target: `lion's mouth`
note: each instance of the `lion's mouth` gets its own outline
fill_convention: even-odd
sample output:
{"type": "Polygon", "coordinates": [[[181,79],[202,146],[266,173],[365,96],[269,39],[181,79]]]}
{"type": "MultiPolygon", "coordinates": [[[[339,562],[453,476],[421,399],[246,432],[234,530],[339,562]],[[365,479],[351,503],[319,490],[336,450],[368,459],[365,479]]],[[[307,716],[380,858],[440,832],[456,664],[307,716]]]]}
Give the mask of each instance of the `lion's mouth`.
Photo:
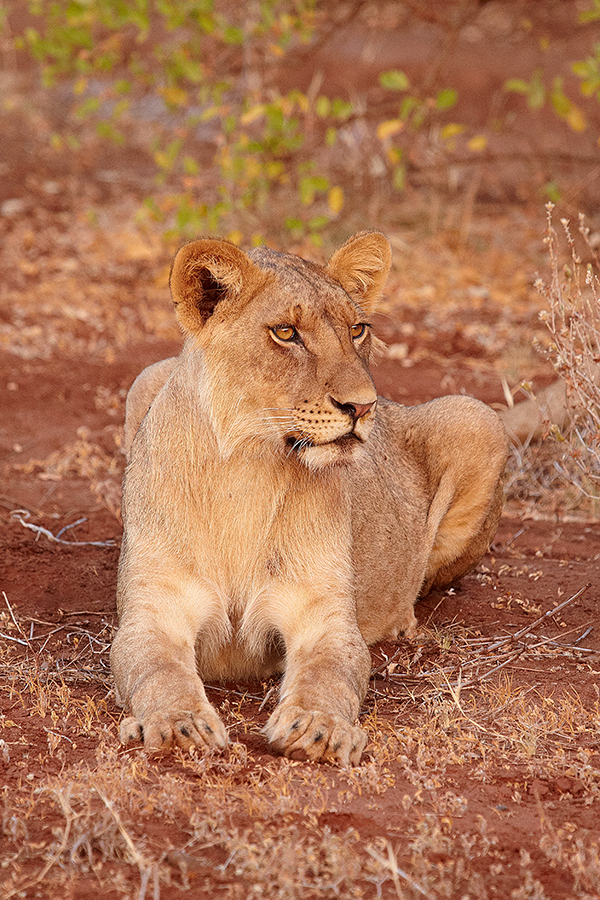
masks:
{"type": "Polygon", "coordinates": [[[337,447],[343,450],[351,449],[358,443],[364,443],[359,435],[354,432],[350,432],[331,441],[326,441],[321,443],[317,443],[305,437],[290,435],[286,437],[285,443],[288,448],[297,452],[308,449],[319,447],[337,447]]]}

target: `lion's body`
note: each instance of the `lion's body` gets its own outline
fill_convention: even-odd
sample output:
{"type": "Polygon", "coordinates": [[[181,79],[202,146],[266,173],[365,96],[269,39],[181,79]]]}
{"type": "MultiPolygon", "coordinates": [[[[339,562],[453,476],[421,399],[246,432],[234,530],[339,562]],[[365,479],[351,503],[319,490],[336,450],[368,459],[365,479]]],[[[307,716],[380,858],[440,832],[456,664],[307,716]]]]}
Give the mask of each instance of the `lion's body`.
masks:
{"type": "Polygon", "coordinates": [[[501,507],[501,479],[507,444],[497,414],[471,398],[449,397],[410,409],[377,398],[368,369],[370,334],[360,327],[379,294],[390,263],[381,235],[363,235],[348,242],[323,271],[294,257],[259,251],[253,260],[219,242],[198,242],[174,268],[172,288],[180,319],[189,336],[181,356],[149,368],[137,380],[128,399],[126,432],[130,458],[124,489],[125,531],[120,565],[118,606],[121,623],[111,654],[119,694],[133,713],[121,728],[124,739],[142,737],[150,748],[170,743],[224,746],[225,732],[199,680],[262,677],[283,670],[281,701],[265,729],[274,746],[288,753],[358,762],[365,736],[354,724],[369,676],[368,644],[414,630],[414,601],[433,584],[448,584],[476,565],[494,533],[501,507]]]}

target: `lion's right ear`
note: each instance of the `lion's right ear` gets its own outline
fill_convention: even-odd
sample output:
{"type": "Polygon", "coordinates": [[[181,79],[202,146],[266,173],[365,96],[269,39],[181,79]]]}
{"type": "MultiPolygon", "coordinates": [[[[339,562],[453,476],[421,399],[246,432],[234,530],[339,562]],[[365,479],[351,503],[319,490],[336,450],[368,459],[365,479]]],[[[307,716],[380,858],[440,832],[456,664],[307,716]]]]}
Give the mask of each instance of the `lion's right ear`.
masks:
{"type": "Polygon", "coordinates": [[[246,283],[257,270],[246,254],[228,241],[213,239],[199,239],[186,244],[177,252],[172,266],[170,278],[170,288],[178,320],[186,333],[199,333],[214,311],[218,303],[228,298],[234,299],[240,296],[246,283]]]}

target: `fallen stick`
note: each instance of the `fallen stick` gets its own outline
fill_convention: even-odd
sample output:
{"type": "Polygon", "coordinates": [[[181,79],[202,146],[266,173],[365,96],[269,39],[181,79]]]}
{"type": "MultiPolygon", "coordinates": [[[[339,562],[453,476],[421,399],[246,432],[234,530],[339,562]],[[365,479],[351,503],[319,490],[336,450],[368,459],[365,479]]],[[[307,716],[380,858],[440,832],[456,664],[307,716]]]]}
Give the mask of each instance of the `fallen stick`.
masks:
{"type": "Polygon", "coordinates": [[[487,648],[486,654],[502,646],[506,643],[519,638],[533,630],[546,619],[551,617],[563,609],[580,596],[592,586],[590,581],[585,586],[569,598],[557,606],[549,610],[529,625],[512,634],[500,639],[494,644],[487,648]]]}
{"type": "Polygon", "coordinates": [[[10,516],[20,522],[22,526],[35,532],[37,536],[36,541],[42,534],[53,542],[72,547],[79,546],[92,546],[109,548],[114,547],[116,543],[112,538],[105,541],[74,541],[64,540],[61,536],[64,532],[73,527],[86,521],[86,518],[81,518],[75,522],[65,526],[55,535],[49,530],[40,525],[36,525],[27,521],[30,517],[29,511],[21,509],[11,511],[10,516]]]}

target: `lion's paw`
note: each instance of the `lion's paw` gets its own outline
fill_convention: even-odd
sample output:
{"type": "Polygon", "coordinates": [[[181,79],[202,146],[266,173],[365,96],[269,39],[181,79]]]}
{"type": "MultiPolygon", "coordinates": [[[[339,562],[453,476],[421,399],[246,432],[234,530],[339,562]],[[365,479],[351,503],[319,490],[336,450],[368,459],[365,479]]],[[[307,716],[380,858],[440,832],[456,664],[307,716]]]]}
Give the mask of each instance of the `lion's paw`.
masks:
{"type": "Polygon", "coordinates": [[[120,726],[120,740],[125,744],[132,742],[143,742],[144,748],[151,752],[166,750],[174,744],[187,751],[197,748],[204,750],[213,749],[224,749],[228,742],[226,730],[214,709],[208,704],[193,712],[176,712],[169,716],[153,713],[141,722],[135,717],[129,717],[123,720],[120,726]]]}
{"type": "Polygon", "coordinates": [[[316,710],[306,710],[297,706],[283,706],[277,708],[267,722],[264,732],[275,749],[293,759],[326,760],[343,766],[358,765],[367,740],[365,733],[342,717],[316,710]]]}

